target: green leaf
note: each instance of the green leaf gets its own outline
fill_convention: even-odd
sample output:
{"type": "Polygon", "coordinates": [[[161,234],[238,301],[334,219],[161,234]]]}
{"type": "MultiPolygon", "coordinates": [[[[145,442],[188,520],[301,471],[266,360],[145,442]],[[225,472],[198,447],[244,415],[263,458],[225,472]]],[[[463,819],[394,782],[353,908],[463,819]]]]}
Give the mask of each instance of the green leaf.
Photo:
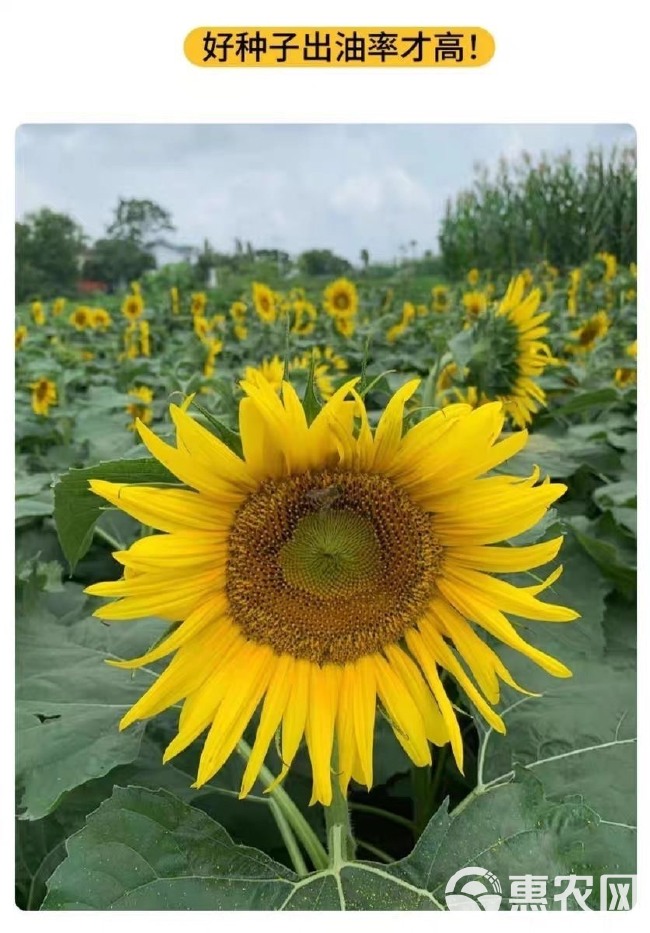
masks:
{"type": "Polygon", "coordinates": [[[606,484],[602,486],[594,492],[593,498],[597,505],[604,510],[613,506],[631,507],[636,505],[637,488],[636,481],[632,479],[627,479],[619,482],[606,484]]]}
{"type": "Polygon", "coordinates": [[[66,625],[59,624],[55,617],[41,609],[19,619],[17,636],[17,777],[22,789],[23,819],[38,819],[53,810],[66,792],[92,779],[105,774],[117,765],[135,760],[140,747],[143,725],[136,725],[121,733],[118,729],[119,720],[151,683],[151,675],[146,672],[119,671],[106,665],[106,659],[136,656],[146,650],[166,626],[154,620],[133,626],[108,626],[95,619],[86,619],[66,625]]]}
{"type": "Polygon", "coordinates": [[[218,438],[230,448],[237,456],[242,457],[243,455],[241,436],[218,419],[194,399],[192,404],[206,420],[211,427],[218,438]]]}
{"type": "MultiPolygon", "coordinates": [[[[515,781],[476,796],[454,816],[443,806],[430,821],[412,854],[390,865],[334,860],[330,868],[301,878],[257,849],[236,845],[223,828],[204,814],[163,790],[156,792],[135,787],[119,788],[87,819],[85,827],[67,842],[67,857],[51,876],[43,910],[190,910],[443,910],[446,881],[462,866],[479,865],[499,876],[505,889],[514,864],[528,873],[554,876],[567,874],[584,865],[584,852],[599,830],[597,815],[577,800],[558,804],[545,799],[539,782],[523,772],[515,781]]],[[[549,910],[560,906],[550,901],[549,910]]]]}
{"type": "Polygon", "coordinates": [[[547,795],[562,799],[568,794],[580,794],[602,819],[632,826],[636,823],[635,762],[636,737],[635,722],[635,674],[628,669],[614,670],[601,661],[581,660],[572,662],[573,677],[568,681],[554,681],[541,697],[520,697],[502,713],[507,729],[505,736],[496,736],[490,729],[485,733],[479,757],[478,784],[508,780],[515,765],[527,766],[542,781],[547,795]]]}
{"type": "Polygon", "coordinates": [[[615,523],[613,518],[608,512],[592,523],[584,516],[574,516],[569,522],[578,540],[589,555],[599,567],[604,575],[613,581],[621,593],[632,600],[636,591],[635,551],[634,539],[624,534],[615,523]]]}
{"type": "Polygon", "coordinates": [[[105,461],[87,468],[71,470],[62,476],[54,489],[54,516],[62,549],[72,572],[80,559],[85,555],[91,544],[94,527],[102,512],[107,507],[104,500],[92,493],[89,487],[89,479],[97,479],[147,485],[179,483],[165,467],[152,457],[134,460],[105,461]]]}
{"type": "Polygon", "coordinates": [[[475,336],[472,330],[468,329],[460,332],[449,341],[449,349],[456,363],[461,371],[465,368],[470,360],[471,360],[475,350],[475,336]]]}
{"type": "Polygon", "coordinates": [[[613,388],[604,388],[593,391],[575,394],[570,401],[559,407],[551,409],[552,416],[583,413],[594,408],[606,406],[613,404],[618,401],[619,397],[618,392],[613,388]]]}
{"type": "Polygon", "coordinates": [[[117,788],[112,797],[88,818],[85,828],[67,841],[68,856],[52,875],[43,910],[96,910],[154,910],[190,909],[205,910],[277,910],[291,893],[298,878],[291,871],[255,849],[235,845],[224,829],[205,814],[189,806],[165,791],[154,792],[140,788],[117,788]]]}
{"type": "Polygon", "coordinates": [[[302,402],[308,424],[311,424],[320,412],[322,407],[321,403],[316,395],[314,374],[315,376],[316,358],[312,352],[309,368],[307,380],[302,402]]]}

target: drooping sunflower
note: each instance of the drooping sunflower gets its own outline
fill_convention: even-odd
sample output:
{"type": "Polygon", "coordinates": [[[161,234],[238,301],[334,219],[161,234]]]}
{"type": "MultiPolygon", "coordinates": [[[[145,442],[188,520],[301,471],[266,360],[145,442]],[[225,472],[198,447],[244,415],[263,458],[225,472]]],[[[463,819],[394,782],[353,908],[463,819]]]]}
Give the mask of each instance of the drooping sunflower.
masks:
{"type": "Polygon", "coordinates": [[[471,288],[475,288],[480,280],[480,270],[475,267],[469,270],[466,277],[467,281],[471,288]]]}
{"type": "Polygon", "coordinates": [[[277,729],[281,729],[281,779],[286,775],[304,735],[313,771],[312,802],[331,803],[333,744],[337,745],[336,779],[344,793],[351,779],[372,786],[373,741],[377,704],[387,716],[401,745],[417,766],[430,764],[432,745],[450,745],[462,770],[463,744],[457,718],[440,676],[447,672],[496,731],[504,732],[504,723],[493,707],[499,701],[499,680],[518,688],[498,655],[479,635],[481,629],[519,651],[556,677],[571,676],[566,666],[524,641],[506,616],[562,622],[577,618],[573,610],[543,602],[537,597],[558,578],[558,570],[536,585],[519,587],[492,575],[532,569],[556,557],[562,538],[526,547],[497,546],[536,524],[567,487],[530,477],[482,475],[524,448],[526,431],[498,440],[505,419],[500,402],[473,411],[465,405],[451,405],[404,432],[404,406],[419,384],[413,380],[396,392],[373,431],[353,379],[338,390],[309,425],[294,387],[284,382],[281,396],[268,384],[244,381],[239,420],[243,456],[238,456],[179,407],[169,409],[178,434],[174,448],[141,424],[137,428],[148,450],[178,478],[180,486],[157,488],[91,480],[91,491],[162,534],[148,535],[114,556],[125,568],[123,579],[89,586],[90,595],[118,598],[95,611],[103,620],[123,620],[155,615],[177,625],[164,641],[139,658],[114,664],[130,670],[174,654],[164,672],[121,721],[121,729],[182,702],[177,734],[164,753],[167,762],[207,730],[195,786],[206,783],[229,758],[258,707],[262,707],[255,740],[243,777],[241,796],[251,790],[277,729]]]}
{"type": "Polygon", "coordinates": [[[138,319],[142,314],[144,310],[144,301],[140,293],[135,293],[126,296],[122,304],[121,310],[123,315],[130,321],[132,322],[138,319]]]}
{"type": "Polygon", "coordinates": [[[78,331],[83,331],[92,326],[93,317],[93,313],[91,308],[84,306],[77,306],[68,318],[70,324],[78,331]]]}
{"type": "Polygon", "coordinates": [[[546,404],[546,395],[536,380],[548,365],[554,361],[549,347],[541,340],[550,330],[543,325],[549,316],[548,312],[537,314],[542,296],[538,287],[525,294],[525,279],[518,275],[510,283],[497,309],[481,316],[475,325],[476,345],[483,350],[476,354],[468,365],[467,382],[479,404],[494,399],[503,402],[505,412],[516,426],[523,428],[531,423],[533,414],[546,404]]]}
{"type": "Polygon", "coordinates": [[[335,318],[346,318],[353,317],[357,313],[359,301],[357,289],[354,283],[345,278],[339,278],[328,285],[324,290],[323,299],[324,308],[329,315],[335,318]]]}
{"type": "Polygon", "coordinates": [[[53,303],[52,308],[52,313],[55,318],[61,315],[65,309],[66,303],[66,299],[62,297],[58,297],[53,303]]]}
{"type": "Polygon", "coordinates": [[[49,408],[57,403],[58,396],[56,383],[45,377],[41,377],[34,382],[29,384],[29,388],[32,390],[31,397],[32,410],[35,414],[45,417],[49,415],[49,408]]]}
{"type": "Polygon", "coordinates": [[[252,286],[252,293],[254,308],[260,319],[266,323],[273,323],[276,321],[278,312],[275,293],[268,286],[262,283],[254,282],[252,286]]]}
{"type": "Polygon", "coordinates": [[[577,353],[585,353],[593,350],[596,345],[608,332],[611,322],[605,310],[601,310],[589,318],[582,326],[571,332],[570,336],[577,342],[570,344],[566,347],[568,352],[577,353]]]}

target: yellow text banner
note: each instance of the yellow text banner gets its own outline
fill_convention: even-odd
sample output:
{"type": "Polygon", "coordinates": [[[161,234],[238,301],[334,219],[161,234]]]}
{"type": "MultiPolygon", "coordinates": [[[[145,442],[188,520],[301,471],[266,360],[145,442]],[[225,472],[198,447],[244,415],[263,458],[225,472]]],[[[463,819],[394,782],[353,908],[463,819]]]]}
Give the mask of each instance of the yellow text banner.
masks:
{"type": "Polygon", "coordinates": [[[190,62],[201,67],[373,67],[377,68],[408,67],[477,67],[487,64],[494,55],[495,45],[492,35],[484,28],[469,26],[376,27],[291,27],[201,26],[192,30],[185,39],[184,52],[190,62]]]}

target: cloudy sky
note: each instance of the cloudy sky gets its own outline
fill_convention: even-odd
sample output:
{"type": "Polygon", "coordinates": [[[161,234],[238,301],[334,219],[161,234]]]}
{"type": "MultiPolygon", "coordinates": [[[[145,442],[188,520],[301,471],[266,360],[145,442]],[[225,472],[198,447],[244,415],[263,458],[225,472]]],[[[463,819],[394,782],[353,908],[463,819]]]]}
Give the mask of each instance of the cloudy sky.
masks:
{"type": "Polygon", "coordinates": [[[26,125],[17,131],[17,217],[44,206],[72,215],[92,238],[102,235],[119,197],[150,198],[171,211],[177,230],[170,238],[178,244],[198,245],[207,237],[215,249],[231,250],[235,236],[258,247],[279,248],[295,253],[310,248],[328,248],[355,261],[361,248],[367,248],[374,259],[393,259],[402,245],[416,239],[419,250],[437,248],[437,231],[447,197],[470,185],[477,161],[493,167],[502,155],[513,157],[525,149],[533,154],[572,151],[580,160],[591,145],[605,146],[634,141],[631,127],[611,125],[103,125],[26,125]]]}

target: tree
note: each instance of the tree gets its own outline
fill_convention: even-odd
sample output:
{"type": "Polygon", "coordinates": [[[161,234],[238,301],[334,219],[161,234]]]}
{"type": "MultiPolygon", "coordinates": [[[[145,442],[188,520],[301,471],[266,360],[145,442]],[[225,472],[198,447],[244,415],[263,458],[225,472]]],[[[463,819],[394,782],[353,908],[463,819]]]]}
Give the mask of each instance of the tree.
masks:
{"type": "Polygon", "coordinates": [[[16,223],[15,231],[16,289],[16,300],[20,302],[34,298],[47,298],[58,295],[67,295],[74,291],[83,254],[86,238],[81,227],[68,215],[43,208],[37,212],[27,215],[22,222],[16,223]]]}
{"type": "Polygon", "coordinates": [[[138,279],[147,271],[156,267],[155,257],[151,250],[161,232],[175,230],[169,212],[151,200],[127,199],[120,198],[114,213],[114,218],[106,230],[107,236],[94,243],[91,255],[85,263],[83,273],[86,278],[104,282],[113,288],[138,279]]]}
{"type": "Polygon", "coordinates": [[[360,252],[360,257],[363,267],[364,272],[367,272],[369,263],[370,255],[369,257],[369,252],[366,248],[362,248],[360,252]]]}
{"type": "Polygon", "coordinates": [[[165,231],[175,231],[170,213],[152,200],[124,199],[120,198],[115,213],[115,217],[112,223],[106,228],[109,239],[131,240],[146,249],[151,247],[155,241],[155,237],[165,231]]]}
{"type": "Polygon", "coordinates": [[[345,259],[336,255],[329,250],[325,249],[311,250],[302,253],[298,258],[298,267],[303,274],[310,275],[343,275],[351,272],[352,268],[351,264],[345,259]]]}
{"type": "Polygon", "coordinates": [[[104,238],[95,242],[90,255],[83,266],[83,278],[106,283],[113,288],[138,279],[147,271],[156,267],[155,257],[132,239],[104,238]]]}

